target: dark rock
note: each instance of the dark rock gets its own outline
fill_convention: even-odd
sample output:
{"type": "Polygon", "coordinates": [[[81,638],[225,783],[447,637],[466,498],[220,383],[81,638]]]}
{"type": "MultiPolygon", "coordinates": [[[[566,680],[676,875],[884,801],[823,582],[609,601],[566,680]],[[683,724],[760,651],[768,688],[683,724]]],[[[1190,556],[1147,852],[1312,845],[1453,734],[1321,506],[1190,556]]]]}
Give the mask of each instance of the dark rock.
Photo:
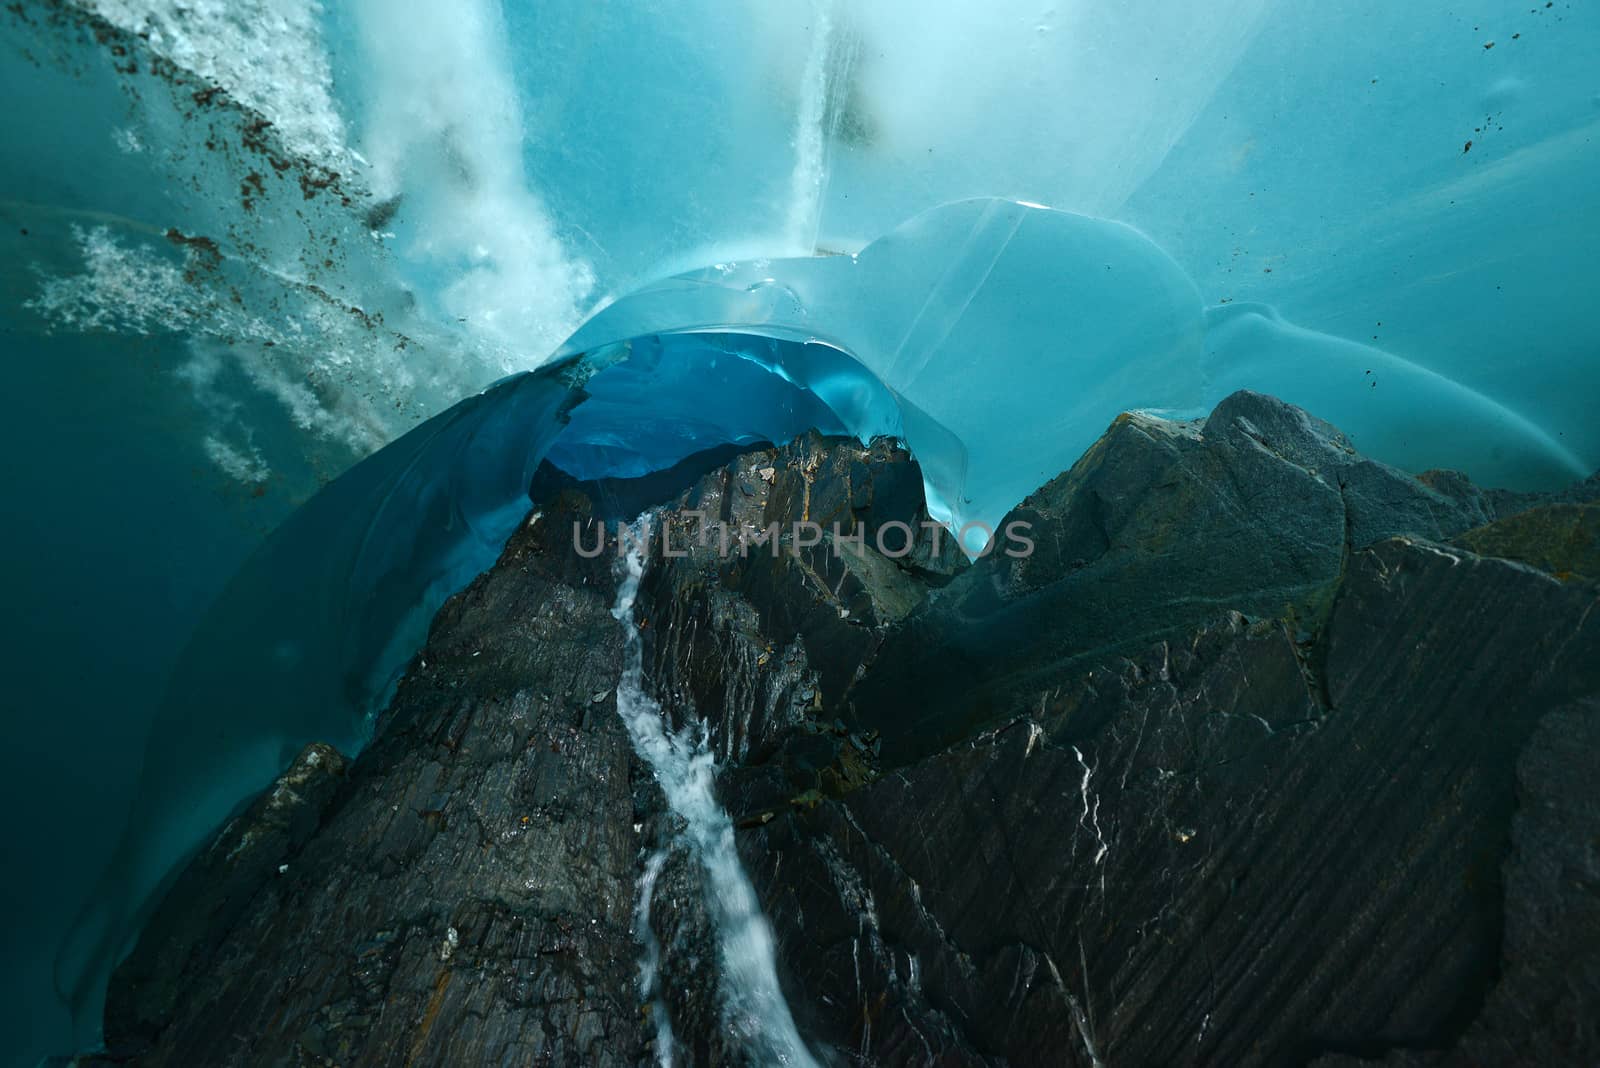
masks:
{"type": "Polygon", "coordinates": [[[118,967],[110,989],[106,1010],[106,1031],[118,1038],[117,1045],[138,1048],[150,1042],[179,1006],[180,979],[209,969],[219,943],[241,921],[257,890],[271,879],[289,875],[289,858],[297,853],[317,829],[345,774],[346,760],[328,745],[314,744],[305,748],[278,781],[225,828],[181,873],[166,894],[164,908],[148,923],[137,950],[118,967]]]}
{"type": "MultiPolygon", "coordinates": [[[[1600,1019],[1594,1011],[1595,992],[1600,991],[1600,852],[1600,794],[1591,781],[1594,754],[1600,750],[1600,703],[1591,699],[1558,708],[1544,716],[1518,764],[1519,808],[1512,825],[1513,849],[1505,864],[1505,919],[1499,977],[1478,1017],[1454,1046],[1444,1051],[1394,1051],[1380,1062],[1393,1068],[1469,1068],[1480,1065],[1581,1065],[1594,1063],[1600,1046],[1600,1019]]],[[[1353,1068],[1373,1061],[1333,1054],[1316,1062],[1316,1068],[1353,1068]]]]}
{"type": "Polygon", "coordinates": [[[1589,580],[1600,578],[1600,504],[1553,503],[1536,506],[1458,535],[1453,542],[1480,554],[1521,561],[1549,572],[1563,579],[1589,580]]]}
{"type": "Polygon", "coordinates": [[[726,445],[696,453],[663,470],[634,478],[578,479],[547,461],[541,462],[530,487],[529,496],[537,504],[552,500],[569,491],[575,491],[589,499],[594,517],[608,521],[631,522],[647,509],[675,497],[685,484],[727,464],[739,456],[761,446],[742,446],[726,445]]]}
{"type": "MultiPolygon", "coordinates": [[[[1334,428],[1271,398],[1238,393],[1197,424],[1122,416],[1074,468],[1037,492],[1010,517],[1032,524],[1033,555],[966,561],[928,529],[917,467],[901,449],[812,436],[744,454],[699,477],[654,517],[671,550],[655,545],[636,608],[649,682],[673,725],[705,721],[742,856],[774,929],[779,976],[801,1030],[825,1064],[1162,1065],[1593,1063],[1600,1058],[1599,784],[1591,774],[1600,721],[1600,586],[1471,550],[1553,566],[1549,519],[1582,499],[1486,493],[1448,471],[1416,479],[1363,459],[1334,428]],[[833,526],[864,529],[865,546],[841,546],[833,526]],[[739,551],[740,531],[780,531],[739,551]],[[793,523],[818,523],[821,539],[795,537],[793,523]],[[900,556],[899,523],[915,537],[900,556]]],[[[446,605],[367,751],[287,818],[261,800],[181,877],[112,992],[111,1053],[149,1063],[644,1063],[664,1014],[687,1064],[752,1064],[722,1017],[721,970],[705,875],[615,715],[621,649],[611,551],[586,560],[572,541],[668,485],[583,487],[548,472],[540,506],[493,569],[446,605]],[[215,866],[246,839],[272,864],[215,866]],[[648,998],[636,980],[643,959],[656,977],[648,998]]]]}
{"type": "MultiPolygon", "coordinates": [[[[813,1008],[818,1033],[881,1064],[925,1064],[924,1044],[976,1064],[1300,1064],[1319,1053],[1444,1045],[1472,1019],[1496,979],[1503,923],[1501,873],[1514,809],[1517,755],[1542,715],[1600,684],[1600,621],[1593,589],[1571,589],[1526,569],[1419,542],[1392,539],[1355,555],[1327,627],[1327,687],[1309,686],[1292,633],[1280,620],[1251,625],[1236,615],[1189,638],[1038,691],[1033,714],[886,775],[874,785],[746,832],[742,847],[813,1008]]],[[[1568,996],[1588,1005],[1599,991],[1591,981],[1568,996]]]]}
{"type": "Polygon", "coordinates": [[[1358,454],[1336,428],[1274,398],[1243,391],[1226,398],[1204,422],[1179,423],[1123,414],[1073,468],[1029,497],[1006,521],[1030,523],[1035,550],[1022,558],[992,552],[930,601],[885,643],[869,676],[853,690],[856,722],[883,730],[886,758],[896,763],[933,751],[984,726],[1026,711],[1042,680],[1187,633],[1231,609],[1253,616],[1289,617],[1311,630],[1324,613],[1350,552],[1392,534],[1443,539],[1481,523],[1485,513],[1358,454]]]}
{"type": "MultiPolygon", "coordinates": [[[[1530,492],[1493,489],[1480,491],[1480,495],[1486,506],[1488,520],[1504,518],[1540,505],[1557,504],[1584,504],[1600,502],[1600,470],[1585,479],[1557,492],[1530,492]]],[[[1464,476],[1455,475],[1456,478],[1464,480],[1464,476]]]]}
{"type": "Polygon", "coordinates": [[[967,566],[950,534],[935,529],[923,505],[920,470],[907,452],[881,440],[865,448],[852,441],[811,434],[781,449],[752,452],[683,493],[670,514],[668,534],[674,553],[648,575],[644,595],[651,608],[646,635],[653,660],[651,678],[680,680],[661,688],[661,696],[680,723],[689,708],[708,721],[718,756],[744,760],[768,747],[783,730],[836,714],[888,633],[930,593],[967,566]],[[812,524],[801,540],[816,537],[814,544],[797,544],[796,524],[812,524]],[[894,557],[902,551],[904,531],[913,532],[910,553],[894,557]],[[863,542],[847,544],[835,532],[847,537],[859,529],[863,542]],[[769,540],[739,542],[754,531],[769,540]],[[748,482],[749,493],[733,489],[748,482]]]}
{"type": "MultiPolygon", "coordinates": [[[[609,559],[581,560],[571,549],[570,524],[582,515],[547,510],[513,537],[497,566],[448,603],[390,707],[309,839],[272,851],[287,870],[261,882],[246,904],[234,904],[227,929],[207,957],[190,956],[130,1031],[124,1014],[107,1017],[110,1048],[146,1047],[140,1064],[636,1064],[648,1059],[651,1036],[636,984],[638,949],[632,932],[641,840],[635,828],[661,800],[636,759],[611,699],[596,705],[590,695],[614,688],[620,668],[620,633],[610,611],[614,591],[609,559]]],[[[134,960],[170,959],[153,941],[183,929],[191,917],[185,900],[169,895],[134,960]]],[[[137,990],[113,996],[114,1003],[151,1003],[137,990]]]]}
{"type": "Polygon", "coordinates": [[[1600,985],[1600,792],[1593,786],[1594,756],[1600,752],[1600,701],[1590,699],[1557,708],[1544,717],[1518,764],[1519,808],[1513,824],[1513,851],[1505,866],[1506,907],[1500,978],[1478,1019],[1442,1063],[1454,1065],[1529,1063],[1547,1065],[1593,1063],[1600,1046],[1600,1021],[1593,998],[1600,985]]]}

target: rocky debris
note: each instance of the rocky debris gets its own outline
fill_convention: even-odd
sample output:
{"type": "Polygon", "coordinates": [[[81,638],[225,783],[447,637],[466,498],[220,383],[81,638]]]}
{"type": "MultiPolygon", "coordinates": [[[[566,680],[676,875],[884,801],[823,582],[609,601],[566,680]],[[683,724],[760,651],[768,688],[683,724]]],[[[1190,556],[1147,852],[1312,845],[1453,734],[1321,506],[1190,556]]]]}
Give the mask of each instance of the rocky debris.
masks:
{"type": "Polygon", "coordinates": [[[1232,616],[1191,636],[1039,690],[1033,712],[809,811],[790,811],[748,834],[743,850],[815,1011],[815,1032],[877,1064],[925,1064],[924,1045],[973,1064],[1298,1064],[1329,1050],[1363,1054],[1446,1043],[1472,1019],[1495,980],[1505,913],[1501,873],[1515,801],[1517,755],[1543,716],[1600,686],[1600,622],[1593,589],[1573,589],[1522,567],[1394,538],[1355,554],[1326,627],[1326,687],[1308,685],[1294,636],[1285,622],[1232,616]]]}
{"type": "Polygon", "coordinates": [[[578,479],[546,460],[537,469],[530,488],[530,498],[535,501],[551,501],[567,491],[575,491],[588,499],[590,511],[595,518],[608,522],[632,522],[644,511],[676,496],[684,485],[732,462],[740,456],[761,446],[742,446],[727,445],[695,453],[664,470],[633,478],[578,479]]]}
{"type": "MultiPolygon", "coordinates": [[[[811,436],[721,462],[656,514],[658,540],[637,602],[648,680],[675,724],[704,720],[722,768],[718,787],[777,940],[780,975],[800,1029],[828,1064],[1032,1065],[1593,1063],[1600,1055],[1596,840],[1600,790],[1589,773],[1600,720],[1600,588],[1557,558],[1540,509],[1583,506],[1582,486],[1557,499],[1489,493],[1446,471],[1415,479],[1362,458],[1334,428],[1274,399],[1241,392],[1195,424],[1122,416],[1076,466],[1020,505],[1036,552],[967,562],[927,530],[918,472],[903,450],[811,436]],[[915,535],[909,554],[874,537],[899,522],[915,535]],[[863,525],[865,545],[838,546],[832,522],[863,525]],[[738,548],[737,533],[776,524],[780,537],[738,548]],[[792,532],[797,519],[828,531],[813,544],[792,532]]],[[[546,471],[546,497],[495,567],[447,605],[373,740],[324,804],[315,830],[264,850],[288,865],[185,927],[194,891],[174,890],[113,991],[112,1046],[151,1063],[641,1063],[665,1012],[687,1064],[748,1064],[723,1025],[707,885],[614,713],[620,646],[610,557],[575,553],[572,535],[666,487],[573,485],[546,471]],[[658,978],[648,999],[635,980],[645,958],[658,978]],[[645,879],[653,887],[647,917],[634,912],[645,879]]],[[[260,815],[236,823],[205,856],[245,837],[260,815]]]]}
{"type": "Polygon", "coordinates": [[[1481,511],[1486,522],[1504,518],[1541,506],[1556,504],[1588,504],[1600,502],[1600,470],[1586,479],[1554,492],[1514,491],[1499,489],[1478,489],[1462,473],[1436,470],[1420,474],[1417,479],[1439,492],[1457,499],[1468,509],[1481,511]]]}
{"type": "Polygon", "coordinates": [[[1562,491],[1551,493],[1514,493],[1496,490],[1480,491],[1458,473],[1434,471],[1418,477],[1433,488],[1463,502],[1465,508],[1483,513],[1482,523],[1451,538],[1452,543],[1482,555],[1519,561],[1548,572],[1565,581],[1592,581],[1600,578],[1600,472],[1562,491]]]}
{"type": "Polygon", "coordinates": [[[687,708],[708,721],[717,754],[743,761],[769,748],[783,730],[816,721],[823,710],[841,708],[891,630],[930,593],[968,567],[953,538],[930,520],[923,501],[920,469],[905,451],[883,440],[866,447],[849,440],[809,434],[782,448],[749,453],[685,491],[665,515],[672,552],[646,577],[645,597],[652,606],[646,633],[651,678],[680,680],[661,689],[662,700],[681,722],[687,708]]]}
{"type": "MultiPolygon", "coordinates": [[[[1600,702],[1590,699],[1552,710],[1541,721],[1518,763],[1518,809],[1512,824],[1512,851],[1505,864],[1505,912],[1499,977],[1476,1020],[1453,1046],[1442,1051],[1390,1053],[1378,1063],[1394,1068],[1469,1068],[1483,1064],[1576,1065],[1593,1063],[1600,1046],[1600,1017],[1595,1014],[1594,996],[1600,989],[1600,808],[1600,794],[1591,783],[1594,755],[1600,748],[1600,702]]],[[[1339,1055],[1317,1060],[1315,1068],[1351,1068],[1374,1061],[1339,1055]]]]}
{"type": "Polygon", "coordinates": [[[1518,764],[1519,805],[1512,829],[1513,851],[1506,864],[1506,911],[1499,979],[1478,1019],[1440,1063],[1455,1065],[1533,1063],[1549,1065],[1592,1063],[1600,1046],[1600,1016],[1595,1012],[1594,995],[1600,988],[1600,799],[1592,782],[1595,754],[1600,752],[1600,701],[1589,699],[1558,708],[1544,717],[1518,764]]]}
{"type": "MultiPolygon", "coordinates": [[[[509,543],[497,566],[447,603],[366,750],[333,796],[318,795],[311,823],[292,839],[259,842],[261,864],[229,884],[227,915],[201,916],[187,887],[209,888],[213,872],[199,863],[187,871],[116,980],[113,1004],[138,1008],[107,1014],[111,1055],[144,1063],[539,1063],[632,1064],[651,1059],[656,1020],[636,981],[642,947],[634,929],[638,889],[649,856],[665,850],[651,920],[664,950],[659,988],[691,1054],[702,1063],[743,1063],[719,1036],[718,976],[702,873],[682,848],[649,773],[633,754],[615,708],[621,634],[609,612],[615,595],[616,528],[602,523],[659,499],[660,479],[581,483],[545,468],[536,483],[541,503],[509,543]],[[576,549],[601,544],[592,559],[576,549]]],[[[773,720],[811,724],[821,687],[806,653],[836,658],[862,635],[880,635],[873,591],[916,588],[966,566],[948,538],[941,552],[922,526],[921,478],[908,454],[883,442],[867,447],[812,435],[786,447],[745,454],[702,477],[677,502],[740,534],[780,523],[786,540],[775,555],[766,542],[724,561],[701,546],[652,578],[680,602],[642,626],[661,657],[698,657],[713,670],[732,710],[763,694],[773,720]],[[920,534],[919,551],[905,565],[790,554],[794,520],[878,525],[904,516],[920,534]],[[800,603],[823,597],[827,606],[787,656],[774,657],[747,589],[800,603]],[[699,626],[732,628],[697,644],[699,626]],[[840,605],[854,605],[860,616],[846,624],[840,605]]],[[[848,783],[865,777],[866,743],[826,728],[815,757],[848,783]]],[[[252,814],[227,829],[206,855],[217,854],[262,820],[252,814]]],[[[725,739],[749,740],[750,717],[744,713],[717,728],[725,739]]]]}

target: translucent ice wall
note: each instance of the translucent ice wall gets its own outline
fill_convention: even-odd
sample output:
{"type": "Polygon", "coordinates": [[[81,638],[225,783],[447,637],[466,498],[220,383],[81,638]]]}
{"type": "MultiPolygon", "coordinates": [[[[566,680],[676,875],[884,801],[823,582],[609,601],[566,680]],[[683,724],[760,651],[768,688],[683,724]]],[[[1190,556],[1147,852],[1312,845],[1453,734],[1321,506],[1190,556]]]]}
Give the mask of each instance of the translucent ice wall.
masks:
{"type": "MultiPolygon", "coordinates": [[[[907,440],[924,468],[932,514],[959,529],[971,524],[969,549],[981,549],[1005,512],[1049,478],[1069,466],[1119,411],[1129,407],[1184,408],[1201,402],[1203,318],[1199,296],[1178,266],[1138,232],[1118,224],[1006,200],[974,198],[926,211],[855,254],[723,264],[650,286],[603,309],[569,340],[562,353],[582,352],[642,334],[735,327],[787,338],[824,341],[850,354],[899,400],[903,420],[891,431],[907,440]]],[[[848,426],[865,436],[890,430],[864,414],[848,426]]],[[[827,395],[826,375],[818,372],[818,390],[827,395]]]]}
{"type": "MultiPolygon", "coordinates": [[[[925,209],[964,197],[1003,196],[1133,225],[1171,256],[1210,306],[1257,302],[1288,324],[1356,343],[1453,382],[1550,435],[1585,468],[1600,458],[1600,435],[1584,404],[1597,333],[1581,298],[1594,279],[1584,253],[1595,234],[1598,14],[1583,5],[1489,1],[1454,11],[1365,0],[1310,8],[1277,0],[1153,1],[1132,7],[1079,2],[734,4],[711,0],[662,5],[357,0],[324,8],[310,0],[82,0],[79,4],[22,4],[4,17],[16,47],[0,69],[10,95],[39,102],[6,117],[8,142],[32,146],[7,180],[18,269],[7,300],[29,329],[181,338],[169,368],[195,412],[187,439],[202,462],[252,488],[285,478],[308,452],[328,474],[498,375],[539,365],[594,309],[666,276],[719,262],[860,248],[925,209]]],[[[1218,383],[1239,382],[1234,365],[1260,359],[1217,344],[1218,383]]],[[[1403,377],[1380,376],[1376,390],[1402,391],[1403,377]]]]}
{"type": "MultiPolygon", "coordinates": [[[[1595,319],[1600,12],[1569,0],[1460,7],[1269,0],[943,4],[688,0],[670,5],[394,0],[24,0],[0,10],[0,88],[21,106],[0,110],[0,333],[17,403],[4,423],[8,456],[5,578],[22,602],[3,643],[22,714],[1,778],[9,807],[39,813],[7,846],[36,877],[7,885],[6,910],[34,918],[5,978],[17,1034],[67,1034],[41,975],[68,913],[117,836],[144,737],[186,636],[232,572],[293,509],[356,461],[505,374],[542,365],[600,308],[585,342],[685,328],[703,313],[673,292],[710,286],[729,326],[823,339],[796,370],[845,426],[883,425],[886,395],[907,438],[919,438],[950,515],[989,513],[1052,463],[976,419],[1027,391],[1046,394],[1056,426],[1063,451],[1118,405],[1200,407],[1238,385],[1275,391],[1340,424],[1365,450],[1407,467],[1459,466],[1486,483],[1550,485],[1600,466],[1595,319]],[[840,301],[870,242],[938,205],[986,195],[1046,205],[1079,215],[1088,231],[1147,238],[1141,268],[1087,281],[1084,242],[1061,262],[1034,255],[1032,314],[1061,316],[1058,343],[1027,351],[972,333],[939,266],[965,260],[964,247],[912,265],[928,307],[840,301]],[[1187,290],[1190,365],[1105,367],[1086,393],[1050,377],[1083,353],[1078,306],[1161,300],[1147,287],[1187,290]],[[771,276],[813,314],[801,324],[747,312],[771,276]],[[764,261],[817,253],[817,271],[765,270],[764,261]]],[[[704,414],[662,403],[653,437],[614,445],[608,463],[730,429],[678,420],[704,414]]],[[[794,395],[729,371],[712,392],[794,402],[794,395]]],[[[612,432],[596,405],[591,444],[612,432]]],[[[979,254],[997,231],[970,227],[979,254]]]]}
{"type": "MultiPolygon", "coordinates": [[[[505,59],[521,110],[525,171],[568,258],[594,277],[593,298],[618,297],[663,274],[756,255],[855,250],[929,206],[970,196],[1005,196],[1135,225],[1174,258],[1210,305],[1259,301],[1296,327],[1337,336],[1441,376],[1533,423],[1591,469],[1600,459],[1600,424],[1587,417],[1598,328],[1584,310],[1597,218],[1600,16],[1590,4],[1494,1],[1453,9],[1365,0],[1326,6],[1243,0],[1206,5],[1164,0],[1129,6],[1063,2],[937,5],[819,1],[807,4],[505,5],[505,59]]],[[[1384,376],[1368,396],[1404,389],[1402,378],[1384,376]]],[[[335,34],[358,42],[360,28],[341,24],[335,34]]],[[[1325,390],[1307,389],[1291,399],[1313,403],[1325,390]]],[[[1479,477],[1503,480],[1509,472],[1489,465],[1479,477]]]]}

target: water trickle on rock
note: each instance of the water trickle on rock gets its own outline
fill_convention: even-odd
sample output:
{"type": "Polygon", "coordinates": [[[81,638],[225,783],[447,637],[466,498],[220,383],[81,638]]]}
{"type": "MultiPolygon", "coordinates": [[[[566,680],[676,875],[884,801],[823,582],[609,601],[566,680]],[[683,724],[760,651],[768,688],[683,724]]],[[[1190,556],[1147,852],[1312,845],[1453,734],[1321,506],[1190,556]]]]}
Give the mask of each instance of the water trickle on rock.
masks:
{"type": "Polygon", "coordinates": [[[643,947],[639,968],[639,988],[648,1005],[655,1026],[658,1063],[665,1068],[670,1068],[675,1041],[667,1008],[659,990],[659,976],[661,961],[661,946],[650,924],[651,909],[656,883],[670,853],[669,849],[661,848],[653,852],[647,860],[639,885],[639,899],[635,910],[634,935],[643,947]]]}
{"type": "MultiPolygon", "coordinates": [[[[720,989],[724,1022],[738,1042],[763,1063],[814,1068],[816,1064],[799,1035],[777,979],[772,932],[736,851],[733,823],[714,795],[715,764],[702,724],[692,724],[675,733],[665,729],[661,705],[644,690],[642,640],[633,612],[645,566],[645,548],[649,543],[649,525],[643,518],[622,535],[627,544],[616,603],[612,613],[624,627],[624,662],[616,694],[618,712],[629,732],[635,750],[651,767],[673,813],[684,821],[683,840],[704,869],[708,908],[717,938],[721,972],[720,989]]],[[[663,1065],[671,1064],[671,1031],[663,1016],[658,1022],[658,1054],[663,1065]]],[[[657,976],[648,939],[641,979],[652,997],[657,976]]],[[[660,866],[653,863],[646,871],[645,895],[651,893],[660,866]]],[[[639,918],[642,939],[648,929],[648,902],[641,900],[639,918]]],[[[659,1002],[653,1011],[665,1013],[659,1002]]]]}

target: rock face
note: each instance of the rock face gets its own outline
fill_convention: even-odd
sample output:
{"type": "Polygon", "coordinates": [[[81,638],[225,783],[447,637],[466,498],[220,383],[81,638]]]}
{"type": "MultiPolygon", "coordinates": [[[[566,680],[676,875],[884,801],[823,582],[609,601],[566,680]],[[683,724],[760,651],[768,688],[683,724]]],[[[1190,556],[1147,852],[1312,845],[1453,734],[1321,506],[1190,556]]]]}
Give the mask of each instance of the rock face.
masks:
{"type": "Polygon", "coordinates": [[[1501,871],[1515,799],[1517,754],[1542,716],[1600,685],[1594,596],[1521,568],[1396,538],[1355,555],[1326,628],[1323,684],[1309,677],[1293,635],[1281,621],[1229,618],[1191,636],[1039,691],[1035,711],[803,814],[789,812],[753,833],[746,854],[771,893],[770,912],[794,943],[811,942],[798,985],[845,995],[818,1026],[838,1043],[863,1042],[881,1063],[920,1063],[922,1042],[947,1049],[954,1030],[964,1058],[1031,1064],[1301,1063],[1322,1051],[1368,1052],[1443,1044],[1474,1014],[1497,970],[1503,910],[1501,871]],[[870,977],[856,994],[852,976],[860,956],[870,977]]]}
{"type": "MultiPolygon", "coordinates": [[[[152,1064],[635,1064],[645,1059],[651,1033],[635,989],[637,947],[632,934],[640,837],[634,828],[658,802],[611,704],[620,665],[620,633],[610,611],[613,589],[608,560],[584,561],[571,550],[570,513],[548,512],[514,536],[496,568],[449,602],[367,748],[322,809],[320,825],[304,844],[286,843],[271,872],[215,923],[193,911],[181,883],[113,983],[143,1004],[138,977],[160,970],[169,990],[133,1031],[114,1009],[107,1018],[108,1050],[152,1064]],[[187,919],[202,930],[187,932],[188,964],[169,963],[165,944],[187,919]]],[[[248,816],[224,834],[252,835],[248,816]]]]}
{"type": "Polygon", "coordinates": [[[182,982],[192,973],[210,966],[215,956],[217,935],[244,921],[249,904],[263,884],[289,873],[284,859],[299,852],[317,828],[346,771],[345,759],[330,747],[317,743],[304,749],[276,784],[222,831],[181,874],[167,895],[167,904],[143,931],[141,951],[124,964],[107,1002],[107,1031],[132,1044],[153,1040],[189,994],[182,982]]]}
{"type": "MultiPolygon", "coordinates": [[[[705,722],[743,858],[770,920],[790,1007],[819,1060],[834,1064],[1144,1065],[1593,1063],[1600,1058],[1600,787],[1591,772],[1600,732],[1600,589],[1580,566],[1595,553],[1584,488],[1552,500],[1481,491],[1446,471],[1415,479],[1362,458],[1334,428],[1273,399],[1241,392],[1197,424],[1122,416],[1080,462],[1019,506],[1034,552],[967,561],[929,527],[915,464],[902,450],[813,437],[735,457],[680,492],[665,511],[637,607],[649,680],[673,723],[705,722]],[[776,524],[780,541],[738,547],[737,532],[776,524]]],[[[110,1058],[156,1064],[636,1064],[656,1059],[665,1012],[681,1064],[750,1064],[721,1021],[721,975],[700,871],[614,711],[621,651],[611,554],[580,556],[572,532],[594,536],[593,498],[634,505],[666,488],[574,486],[546,471],[539,509],[495,567],[447,605],[367,749],[346,768],[331,751],[312,749],[182,875],[115,982],[106,1024],[110,1058]],[[659,981],[649,998],[638,983],[638,963],[653,952],[659,981]]]]}
{"type": "Polygon", "coordinates": [[[859,691],[856,714],[862,724],[882,728],[890,751],[904,758],[931,752],[996,718],[1028,709],[1049,682],[1201,627],[1227,611],[1291,618],[1309,630],[1328,608],[1352,550],[1398,533],[1441,540],[1491,519],[1481,495],[1443,493],[1356,453],[1340,431],[1298,409],[1247,391],[1227,397],[1203,423],[1180,423],[1124,414],[1073,468],[1031,495],[1011,517],[1031,524],[1035,550],[1024,558],[993,552],[893,637],[859,691]]]}
{"type": "Polygon", "coordinates": [[[1553,503],[1534,507],[1460,535],[1456,543],[1477,552],[1522,561],[1550,572],[1563,579],[1600,579],[1600,504],[1553,503]]]}

